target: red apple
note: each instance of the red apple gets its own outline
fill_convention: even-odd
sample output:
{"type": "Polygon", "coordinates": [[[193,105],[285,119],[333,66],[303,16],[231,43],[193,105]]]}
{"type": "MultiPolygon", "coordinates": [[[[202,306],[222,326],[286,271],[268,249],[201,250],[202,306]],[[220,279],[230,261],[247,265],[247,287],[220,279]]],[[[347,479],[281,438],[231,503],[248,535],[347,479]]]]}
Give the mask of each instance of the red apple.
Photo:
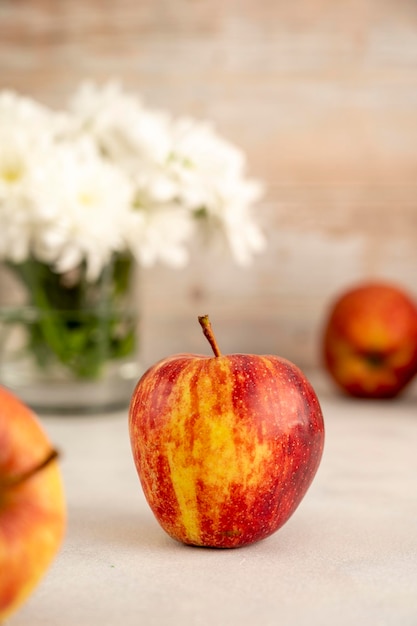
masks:
{"type": "Polygon", "coordinates": [[[4,388],[0,387],[0,623],[23,603],[40,580],[60,546],[64,531],[65,521],[65,501],[59,469],[56,461],[57,453],[52,447],[46,434],[32,411],[17,398],[4,388]]]}
{"type": "Polygon", "coordinates": [[[339,388],[353,396],[368,398],[391,398],[397,396],[413,378],[417,371],[417,308],[410,296],[397,286],[383,282],[360,283],[341,294],[331,306],[328,317],[324,324],[323,350],[325,367],[339,388]]]}
{"type": "Polygon", "coordinates": [[[311,483],[320,463],[324,441],[324,425],[318,398],[303,374],[296,366],[283,358],[245,354],[221,355],[212,331],[208,316],[201,316],[199,321],[215,355],[179,354],[163,359],[150,368],[139,381],[133,393],[129,411],[129,428],[133,456],[146,498],[156,518],[164,530],[173,538],[186,544],[222,548],[239,547],[266,538],[282,526],[295,511],[311,483]]]}

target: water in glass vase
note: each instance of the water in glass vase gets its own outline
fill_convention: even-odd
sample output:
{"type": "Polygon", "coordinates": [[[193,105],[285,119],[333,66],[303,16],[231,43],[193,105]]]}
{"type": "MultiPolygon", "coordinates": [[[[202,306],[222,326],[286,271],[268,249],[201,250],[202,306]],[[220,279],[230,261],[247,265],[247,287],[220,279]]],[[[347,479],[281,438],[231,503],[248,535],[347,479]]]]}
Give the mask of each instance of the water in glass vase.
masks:
{"type": "Polygon", "coordinates": [[[23,400],[36,410],[43,412],[73,414],[114,410],[127,406],[134,386],[141,372],[138,357],[138,313],[136,268],[131,256],[117,255],[104,269],[95,281],[88,280],[83,266],[66,273],[58,274],[48,265],[32,260],[19,264],[9,264],[7,268],[17,282],[23,296],[22,303],[0,307],[0,383],[12,389],[23,400]]]}

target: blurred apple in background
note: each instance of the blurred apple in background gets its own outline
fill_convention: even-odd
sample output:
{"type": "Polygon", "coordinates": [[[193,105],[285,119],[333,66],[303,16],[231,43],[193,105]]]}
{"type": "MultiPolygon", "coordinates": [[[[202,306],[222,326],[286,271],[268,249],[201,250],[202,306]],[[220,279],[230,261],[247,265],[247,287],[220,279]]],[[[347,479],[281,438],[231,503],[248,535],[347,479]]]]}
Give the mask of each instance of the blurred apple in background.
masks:
{"type": "Polygon", "coordinates": [[[130,434],[133,456],[146,498],[155,516],[164,530],[172,537],[186,544],[223,548],[237,547],[253,543],[270,535],[285,523],[300,503],[315,476],[321,459],[324,441],[324,426],[319,402],[313,389],[301,371],[293,364],[279,357],[242,354],[221,355],[207,316],[198,318],[215,355],[179,354],[164,359],[150,368],[138,383],[132,397],[129,419],[130,434]]]}
{"type": "Polygon", "coordinates": [[[360,283],[341,294],[329,308],[329,314],[324,326],[323,347],[324,365],[339,388],[353,396],[367,398],[391,398],[397,396],[413,378],[417,372],[417,307],[411,296],[398,286],[382,282],[360,283]]]}
{"type": "Polygon", "coordinates": [[[65,525],[65,499],[59,469],[56,461],[57,453],[52,447],[47,436],[33,412],[16,397],[4,388],[0,387],[0,623],[25,601],[46,571],[61,544],[65,525]]]}

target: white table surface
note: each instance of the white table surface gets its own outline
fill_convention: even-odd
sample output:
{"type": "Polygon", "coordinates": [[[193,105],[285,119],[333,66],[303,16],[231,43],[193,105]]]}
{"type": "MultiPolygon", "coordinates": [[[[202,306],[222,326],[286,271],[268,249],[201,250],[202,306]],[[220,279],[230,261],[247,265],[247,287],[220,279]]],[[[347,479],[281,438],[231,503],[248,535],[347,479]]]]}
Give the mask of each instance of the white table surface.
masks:
{"type": "Polygon", "coordinates": [[[397,401],[371,402],[343,399],[318,388],[326,425],[326,443],[322,464],[307,495],[291,519],[272,537],[246,548],[225,551],[186,547],[174,542],[160,529],[143,497],[130,451],[126,412],[91,417],[41,417],[55,444],[63,450],[62,469],[66,486],[69,516],[66,540],[51,569],[25,605],[8,622],[8,626],[161,626],[166,625],[207,626],[336,626],[417,626],[417,395],[409,394],[397,401]]]}

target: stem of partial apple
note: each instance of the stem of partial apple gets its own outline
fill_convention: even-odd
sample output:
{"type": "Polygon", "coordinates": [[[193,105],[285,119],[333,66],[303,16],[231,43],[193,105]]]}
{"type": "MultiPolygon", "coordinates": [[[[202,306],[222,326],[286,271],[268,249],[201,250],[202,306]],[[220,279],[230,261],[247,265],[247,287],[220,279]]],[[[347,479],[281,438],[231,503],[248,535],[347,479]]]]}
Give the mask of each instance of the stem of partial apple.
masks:
{"type": "Polygon", "coordinates": [[[7,477],[0,480],[0,491],[5,491],[16,487],[22,484],[40,471],[47,467],[51,462],[58,458],[59,454],[57,450],[52,449],[38,464],[26,471],[16,475],[7,477]]]}
{"type": "Polygon", "coordinates": [[[204,335],[207,339],[212,349],[215,356],[220,358],[221,353],[212,329],[211,323],[207,314],[203,316],[198,316],[198,320],[202,328],[204,335]]]}

